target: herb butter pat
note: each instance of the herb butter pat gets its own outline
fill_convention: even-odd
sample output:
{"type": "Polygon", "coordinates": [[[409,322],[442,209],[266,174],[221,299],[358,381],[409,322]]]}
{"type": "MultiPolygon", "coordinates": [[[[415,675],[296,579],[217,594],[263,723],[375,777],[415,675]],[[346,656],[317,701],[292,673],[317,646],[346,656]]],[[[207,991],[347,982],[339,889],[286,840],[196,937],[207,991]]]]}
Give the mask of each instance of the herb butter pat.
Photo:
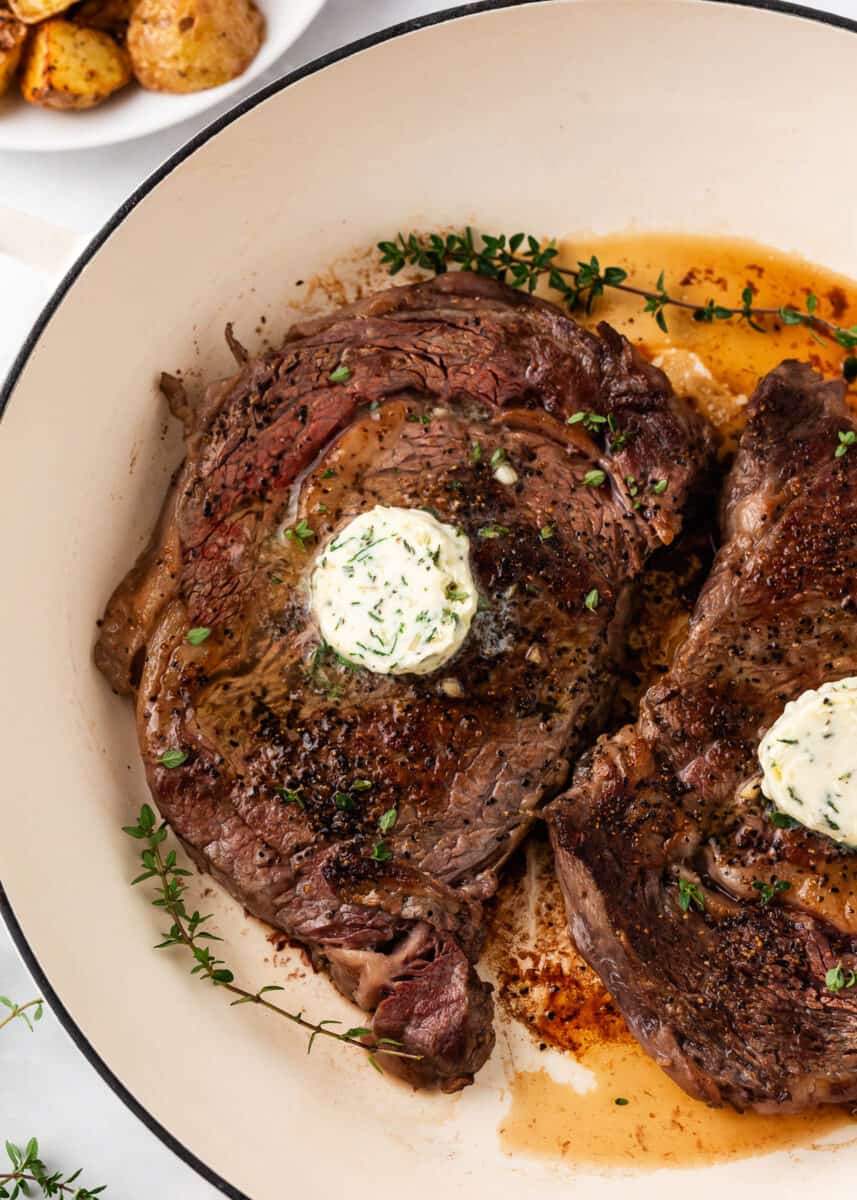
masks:
{"type": "Polygon", "coordinates": [[[849,677],[805,692],[794,701],[790,702],[759,744],[759,758],[763,773],[762,791],[775,807],[807,828],[823,834],[842,844],[857,848],[857,677],[849,677]]]}
{"type": "Polygon", "coordinates": [[[374,672],[384,674],[428,674],[450,659],[463,644],[479,601],[470,566],[470,541],[462,531],[442,522],[426,510],[377,506],[349,521],[320,551],[311,576],[311,604],[323,638],[341,656],[374,672]]]}

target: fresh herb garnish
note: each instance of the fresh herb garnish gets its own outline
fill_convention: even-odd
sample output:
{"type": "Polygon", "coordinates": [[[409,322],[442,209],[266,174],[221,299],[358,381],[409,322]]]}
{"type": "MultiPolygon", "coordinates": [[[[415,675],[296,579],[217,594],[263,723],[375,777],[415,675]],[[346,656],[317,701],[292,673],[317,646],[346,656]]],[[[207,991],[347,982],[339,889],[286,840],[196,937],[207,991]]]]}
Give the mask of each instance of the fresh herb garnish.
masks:
{"type": "Polygon", "coordinates": [[[611,413],[607,418],[609,434],[608,437],[610,450],[618,450],[624,447],[631,435],[627,432],[619,432],[615,416],[611,413]]]}
{"type": "Polygon", "coordinates": [[[0,1171],[0,1200],[15,1200],[19,1197],[32,1195],[31,1185],[37,1185],[43,1197],[69,1196],[76,1200],[93,1200],[105,1192],[105,1185],[89,1188],[83,1186],[80,1181],[82,1168],[67,1175],[59,1171],[49,1172],[45,1164],[39,1156],[39,1146],[36,1138],[31,1138],[22,1149],[10,1141],[5,1142],[6,1153],[12,1168],[11,1172],[0,1171]]]}
{"type": "Polygon", "coordinates": [[[848,970],[847,973],[839,961],[835,966],[827,971],[825,977],[825,984],[828,990],[835,993],[845,989],[853,988],[857,982],[857,976],[853,970],[848,970]]]}
{"type": "Polygon", "coordinates": [[[162,847],[167,835],[166,824],[157,825],[154,810],[144,803],[134,826],[124,827],[124,833],[145,844],[140,857],[142,871],[131,883],[136,885],[153,879],[156,883],[156,897],[151,903],[172,922],[156,949],[181,946],[191,953],[194,962],[191,973],[235,996],[232,1005],[256,1004],[306,1030],[309,1035],[308,1053],[319,1035],[353,1047],[367,1054],[371,1065],[380,1071],[378,1059],[381,1054],[413,1059],[422,1057],[402,1050],[400,1043],[392,1039],[378,1038],[368,1030],[361,1027],[339,1032],[331,1027],[342,1023],[331,1019],[313,1023],[300,1012],[290,1012],[268,999],[270,993],[284,991],[280,985],[269,985],[252,992],[238,984],[231,969],[212,953],[209,943],[222,941],[205,928],[212,915],[202,915],[196,910],[189,914],[185,902],[186,884],[183,880],[192,873],[178,866],[175,849],[164,854],[162,847]]]}
{"type": "Polygon", "coordinates": [[[470,455],[471,461],[475,466],[482,461],[483,455],[483,450],[481,444],[477,442],[474,442],[471,447],[470,455]]]}
{"type": "Polygon", "coordinates": [[[304,517],[295,526],[284,531],[284,537],[291,539],[296,539],[303,549],[307,542],[315,537],[315,531],[308,524],[304,517]]]}
{"type": "Polygon", "coordinates": [[[597,413],[584,411],[578,411],[566,420],[568,425],[583,424],[584,428],[591,432],[599,432],[601,426],[607,423],[608,418],[597,413]]]}
{"type": "Polygon", "coordinates": [[[335,477],[336,473],[334,469],[328,467],[321,473],[320,478],[326,480],[335,477]]]}
{"type": "Polygon", "coordinates": [[[679,881],[679,896],[678,901],[681,911],[686,912],[694,905],[700,911],[705,911],[705,898],[700,886],[682,877],[679,881]]]}
{"type": "Polygon", "coordinates": [[[33,1025],[30,1018],[32,1015],[32,1021],[37,1022],[42,1019],[44,1002],[42,998],[35,998],[20,1005],[12,1001],[7,997],[0,994],[0,1005],[9,1010],[7,1014],[0,1016],[0,1031],[16,1019],[20,1019],[32,1033],[33,1025]],[[29,1010],[33,1010],[30,1015],[29,1010]]]}
{"type": "Polygon", "coordinates": [[[757,880],[753,882],[753,888],[759,891],[760,895],[760,903],[765,907],[778,893],[791,889],[791,882],[777,879],[775,875],[771,882],[766,882],[757,880]]]}
{"type": "Polygon", "coordinates": [[[854,444],[857,439],[857,433],[853,430],[838,431],[838,444],[835,451],[835,458],[843,457],[847,452],[850,446],[854,444]]]}
{"type": "Polygon", "coordinates": [[[186,751],[178,749],[168,749],[161,754],[158,759],[159,764],[166,768],[171,769],[177,768],[187,761],[189,756],[186,751]]]}
{"type": "Polygon", "coordinates": [[[602,486],[606,479],[606,473],[600,469],[591,469],[584,474],[583,479],[584,485],[590,487],[598,487],[602,486]]]}
{"type": "Polygon", "coordinates": [[[611,450],[621,449],[626,443],[629,437],[628,433],[619,432],[615,416],[611,413],[605,416],[597,413],[585,411],[578,411],[566,420],[569,426],[580,424],[591,433],[595,434],[603,431],[603,427],[606,426],[609,446],[611,450]]]}
{"type": "Polygon", "coordinates": [[[492,467],[496,467],[506,461],[506,451],[501,447],[497,447],[492,453],[489,460],[492,467]]]}
{"type": "Polygon", "coordinates": [[[350,793],[341,791],[334,792],[334,804],[338,811],[352,811],[356,809],[356,804],[350,793]]]}
{"type": "Polygon", "coordinates": [[[384,536],[364,543],[358,551],[347,560],[346,566],[365,559],[369,556],[369,552],[378,545],[386,541],[390,540],[388,536],[384,536]]]}
{"type": "Polygon", "coordinates": [[[663,332],[667,332],[668,328],[664,310],[670,303],[670,298],[665,289],[665,272],[661,270],[656,285],[656,291],[646,293],[643,311],[652,315],[658,326],[663,332]]]}
{"type": "Polygon", "coordinates": [[[342,383],[348,381],[351,377],[352,372],[348,366],[344,364],[340,364],[328,376],[329,381],[333,383],[342,383]]]}
{"type": "Polygon", "coordinates": [[[539,536],[541,541],[547,541],[552,539],[555,535],[555,526],[551,524],[546,524],[539,529],[539,536]]]}
{"type": "Polygon", "coordinates": [[[378,842],[373,845],[371,856],[372,861],[383,862],[389,860],[392,856],[392,851],[382,842],[378,842]]]}
{"type": "Polygon", "coordinates": [[[371,789],[373,785],[371,781],[367,779],[356,779],[351,785],[351,791],[362,792],[371,789]]]}
{"type": "Polygon", "coordinates": [[[794,829],[800,825],[799,821],[787,814],[772,808],[768,810],[767,816],[773,826],[782,829],[794,829]]]}
{"type": "Polygon", "coordinates": [[[446,598],[453,602],[465,602],[468,598],[468,593],[458,587],[456,583],[452,582],[447,587],[445,591],[446,598]]]}
{"type": "Polygon", "coordinates": [[[490,524],[482,527],[478,530],[478,536],[483,539],[495,539],[510,534],[511,528],[498,524],[490,524]]]}
{"type": "Polygon", "coordinates": [[[584,607],[588,610],[594,612],[598,607],[600,599],[598,588],[592,588],[587,594],[584,600],[584,607]]]}
{"type": "Polygon", "coordinates": [[[294,804],[302,810],[305,810],[305,804],[300,794],[303,789],[300,787],[294,789],[283,787],[274,787],[274,792],[281,797],[284,803],[294,804]]]}
{"type": "Polygon", "coordinates": [[[398,813],[396,808],[391,808],[384,812],[381,817],[379,823],[380,832],[385,835],[393,830],[396,824],[398,817],[398,813]]]}
{"type": "Polygon", "coordinates": [[[189,629],[186,635],[186,641],[193,646],[198,646],[208,639],[211,633],[211,628],[201,626],[189,629]]]}
{"type": "MultiPolygon", "coordinates": [[[[408,265],[436,274],[443,274],[452,266],[492,278],[532,293],[543,278],[570,312],[581,309],[591,312],[597,299],[609,288],[639,297],[662,331],[667,331],[666,311],[669,307],[689,311],[696,322],[707,323],[736,320],[759,332],[766,331],[762,321],[804,327],[811,336],[828,338],[848,352],[857,348],[857,326],[843,327],[818,315],[818,297],[810,291],[803,311],[792,306],[763,307],[755,304],[753,288],[743,288],[740,304],[729,306],[707,300],[703,305],[682,299],[668,292],[663,270],[653,288],[630,284],[626,270],[615,266],[602,267],[598,257],[578,261],[573,268],[557,265],[559,251],[554,240],[545,242],[531,234],[478,235],[470,226],[463,231],[439,234],[400,233],[393,239],[377,243],[381,262],[393,276],[408,265]]],[[[857,358],[850,355],[843,361],[843,373],[850,382],[857,378],[857,358]]]]}
{"type": "Polygon", "coordinates": [[[660,479],[653,484],[650,489],[653,494],[658,495],[662,495],[667,490],[668,484],[668,479],[660,479]]]}
{"type": "Polygon", "coordinates": [[[615,1097],[614,1104],[618,1106],[625,1106],[629,1104],[629,1100],[624,1097],[615,1097]]]}

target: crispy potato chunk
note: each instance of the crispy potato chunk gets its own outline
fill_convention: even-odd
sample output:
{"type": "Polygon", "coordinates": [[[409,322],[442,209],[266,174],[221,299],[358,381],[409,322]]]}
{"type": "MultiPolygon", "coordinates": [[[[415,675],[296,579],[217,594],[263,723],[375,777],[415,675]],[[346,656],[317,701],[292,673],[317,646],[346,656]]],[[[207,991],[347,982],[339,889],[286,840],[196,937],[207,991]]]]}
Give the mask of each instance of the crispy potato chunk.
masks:
{"type": "Polygon", "coordinates": [[[14,79],[22,54],[27,35],[27,27],[11,15],[8,10],[0,10],[0,96],[8,89],[14,79]]]}
{"type": "Polygon", "coordinates": [[[129,54],[107,34],[97,30],[82,28],[71,22],[60,18],[44,22],[34,30],[24,57],[21,89],[25,99],[32,104],[60,110],[79,110],[93,108],[131,80],[132,73],[129,54]]]}
{"type": "Polygon", "coordinates": [[[124,40],[133,5],[133,0],[83,0],[68,13],[69,19],[82,26],[97,29],[124,40]]]}
{"type": "Polygon", "coordinates": [[[69,8],[73,0],[8,0],[8,4],[17,18],[27,24],[33,24],[54,16],[59,13],[69,8]]]}
{"type": "Polygon", "coordinates": [[[264,37],[264,19],[252,0],[137,0],[132,12],[127,41],[136,77],[143,86],[152,90],[176,93],[194,92],[223,84],[243,73],[258,51],[264,37]]]}

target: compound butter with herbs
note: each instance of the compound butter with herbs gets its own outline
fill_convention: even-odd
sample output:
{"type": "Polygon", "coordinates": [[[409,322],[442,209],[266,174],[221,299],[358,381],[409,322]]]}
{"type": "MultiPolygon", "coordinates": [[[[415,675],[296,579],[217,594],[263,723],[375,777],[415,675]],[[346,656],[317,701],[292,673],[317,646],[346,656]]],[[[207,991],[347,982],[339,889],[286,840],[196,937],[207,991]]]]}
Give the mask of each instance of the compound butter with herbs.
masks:
{"type": "Polygon", "coordinates": [[[787,706],[759,744],[759,759],[763,770],[762,791],[778,810],[807,828],[823,834],[844,845],[857,848],[857,677],[848,677],[805,692],[787,706]]]}
{"type": "Polygon", "coordinates": [[[311,604],[324,641],[340,656],[379,674],[428,674],[450,659],[463,644],[478,606],[478,593],[471,571],[469,538],[460,530],[442,522],[426,510],[377,505],[351,520],[322,548],[311,576],[311,604]]]}

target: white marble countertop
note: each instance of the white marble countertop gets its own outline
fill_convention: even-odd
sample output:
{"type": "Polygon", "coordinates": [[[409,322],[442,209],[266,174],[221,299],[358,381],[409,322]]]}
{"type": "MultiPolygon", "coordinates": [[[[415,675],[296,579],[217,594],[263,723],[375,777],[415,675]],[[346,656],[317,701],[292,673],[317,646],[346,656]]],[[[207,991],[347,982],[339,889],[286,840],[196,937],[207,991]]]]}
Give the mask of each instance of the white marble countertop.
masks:
{"type": "MultiPolygon", "coordinates": [[[[85,1060],[49,1011],[31,1035],[19,1020],[0,1034],[0,1143],[7,1138],[21,1144],[35,1134],[51,1167],[69,1171],[83,1165],[87,1185],[108,1184],[108,1196],[129,1200],[210,1200],[218,1193],[179,1160],[129,1112],[85,1060]]],[[[138,184],[173,151],[217,115],[217,110],[173,129],[117,147],[56,155],[0,154],[0,380],[4,376],[21,343],[57,281],[57,265],[70,259],[138,184]],[[18,249],[30,242],[29,264],[9,256],[12,241],[18,249]]],[[[393,23],[450,6],[429,0],[329,0],[315,22],[260,84],[329,50],[393,23]]],[[[4,928],[0,928],[0,993],[22,1002],[36,995],[36,988],[20,961],[4,928]]],[[[857,0],[829,0],[818,8],[857,18],[857,0]]]]}

